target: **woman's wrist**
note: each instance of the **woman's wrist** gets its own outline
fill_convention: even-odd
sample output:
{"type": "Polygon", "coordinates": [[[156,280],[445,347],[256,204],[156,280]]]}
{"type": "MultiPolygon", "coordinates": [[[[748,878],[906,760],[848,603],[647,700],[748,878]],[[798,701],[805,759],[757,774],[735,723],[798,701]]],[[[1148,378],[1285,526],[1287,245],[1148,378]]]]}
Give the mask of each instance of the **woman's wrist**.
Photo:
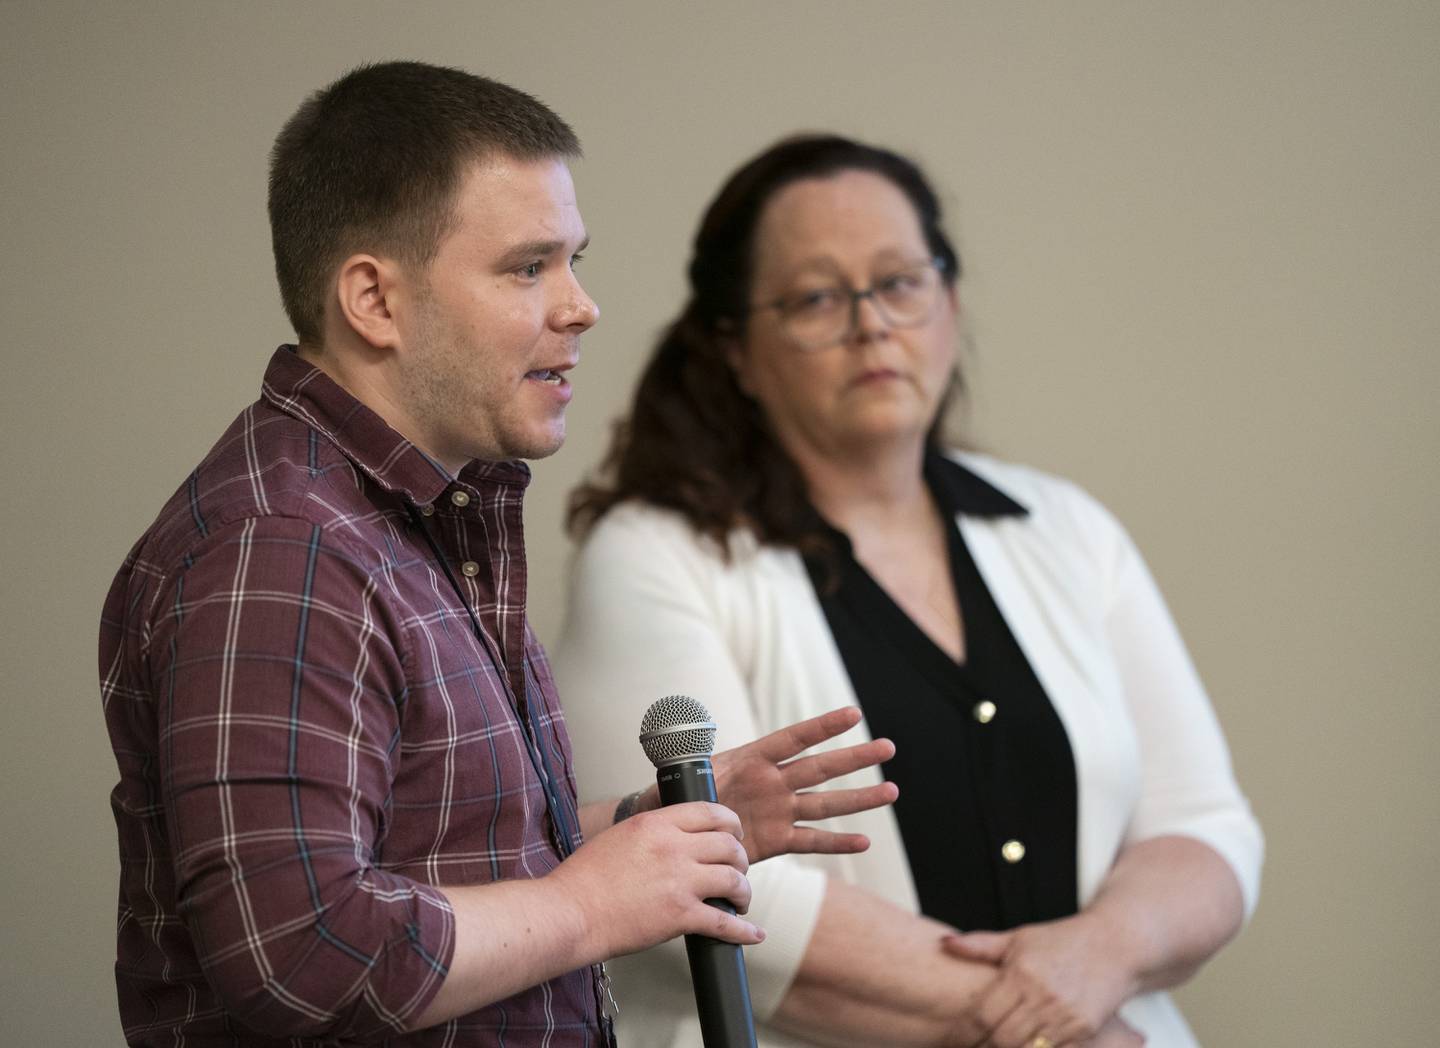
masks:
{"type": "Polygon", "coordinates": [[[1121,908],[1097,900],[1091,907],[1076,915],[1075,920],[1083,922],[1091,928],[1087,936],[1093,944],[1091,954],[1112,971],[1119,999],[1123,1002],[1145,990],[1147,977],[1156,964],[1154,943],[1121,908]]]}

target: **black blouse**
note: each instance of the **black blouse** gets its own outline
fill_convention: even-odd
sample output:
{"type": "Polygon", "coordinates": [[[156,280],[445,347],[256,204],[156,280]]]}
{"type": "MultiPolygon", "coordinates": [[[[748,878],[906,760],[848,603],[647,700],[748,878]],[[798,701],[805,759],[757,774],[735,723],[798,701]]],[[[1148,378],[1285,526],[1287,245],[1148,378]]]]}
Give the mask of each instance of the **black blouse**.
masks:
{"type": "Polygon", "coordinates": [[[954,461],[932,454],[925,463],[925,479],[947,524],[950,570],[963,621],[967,661],[958,665],[904,612],[857,561],[847,537],[832,528],[839,559],[806,558],[807,569],[873,736],[893,739],[897,754],[882,770],[900,789],[895,811],[923,914],[962,929],[1001,929],[1071,915],[1077,911],[1077,797],[1074,762],[1065,729],[986,586],[954,522],[957,515],[1024,516],[1026,509],[954,461]]]}

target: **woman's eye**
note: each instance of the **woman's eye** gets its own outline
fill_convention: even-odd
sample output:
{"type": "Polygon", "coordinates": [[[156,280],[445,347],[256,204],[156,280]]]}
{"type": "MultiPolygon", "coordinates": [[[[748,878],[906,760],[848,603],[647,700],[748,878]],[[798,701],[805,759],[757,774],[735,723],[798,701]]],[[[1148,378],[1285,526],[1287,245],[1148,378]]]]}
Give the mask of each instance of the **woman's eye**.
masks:
{"type": "Polygon", "coordinates": [[[539,262],[533,262],[523,267],[519,270],[519,274],[530,279],[538,278],[543,264],[539,262]]]}
{"type": "Polygon", "coordinates": [[[581,262],[582,262],[585,256],[581,253],[577,253],[572,255],[570,260],[570,264],[572,268],[581,262]]]}
{"type": "Polygon", "coordinates": [[[789,300],[788,309],[793,312],[817,312],[832,308],[838,303],[841,297],[840,293],[832,288],[825,288],[797,294],[789,300]]]}
{"type": "Polygon", "coordinates": [[[896,293],[903,294],[915,291],[920,284],[920,280],[915,274],[907,272],[890,275],[877,283],[878,289],[883,293],[896,293]]]}

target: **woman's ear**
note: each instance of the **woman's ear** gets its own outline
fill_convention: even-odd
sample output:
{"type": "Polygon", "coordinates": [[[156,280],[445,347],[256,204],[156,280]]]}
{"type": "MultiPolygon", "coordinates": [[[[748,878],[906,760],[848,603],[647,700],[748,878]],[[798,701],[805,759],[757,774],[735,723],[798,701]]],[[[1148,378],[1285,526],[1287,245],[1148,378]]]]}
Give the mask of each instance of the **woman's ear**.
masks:
{"type": "Polygon", "coordinates": [[[958,319],[962,313],[961,301],[958,294],[958,286],[954,283],[947,283],[945,289],[945,293],[952,309],[958,319]]]}
{"type": "Polygon", "coordinates": [[[749,378],[749,366],[750,358],[743,338],[731,329],[718,332],[718,344],[726,362],[735,378],[737,386],[747,396],[753,398],[754,394],[749,378]]]}

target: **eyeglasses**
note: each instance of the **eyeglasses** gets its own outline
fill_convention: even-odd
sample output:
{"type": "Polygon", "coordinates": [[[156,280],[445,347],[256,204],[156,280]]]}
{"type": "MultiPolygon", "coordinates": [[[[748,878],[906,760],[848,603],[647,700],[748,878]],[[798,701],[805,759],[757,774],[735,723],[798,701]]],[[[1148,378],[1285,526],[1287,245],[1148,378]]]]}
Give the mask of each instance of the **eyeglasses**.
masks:
{"type": "Polygon", "coordinates": [[[938,301],[945,261],[936,257],[924,262],[911,264],[876,279],[868,289],[854,290],[843,284],[817,287],[752,307],[752,311],[776,310],[784,332],[803,351],[819,350],[847,340],[858,327],[860,300],[869,298],[883,319],[892,326],[908,328],[921,326],[931,318],[938,301]]]}

